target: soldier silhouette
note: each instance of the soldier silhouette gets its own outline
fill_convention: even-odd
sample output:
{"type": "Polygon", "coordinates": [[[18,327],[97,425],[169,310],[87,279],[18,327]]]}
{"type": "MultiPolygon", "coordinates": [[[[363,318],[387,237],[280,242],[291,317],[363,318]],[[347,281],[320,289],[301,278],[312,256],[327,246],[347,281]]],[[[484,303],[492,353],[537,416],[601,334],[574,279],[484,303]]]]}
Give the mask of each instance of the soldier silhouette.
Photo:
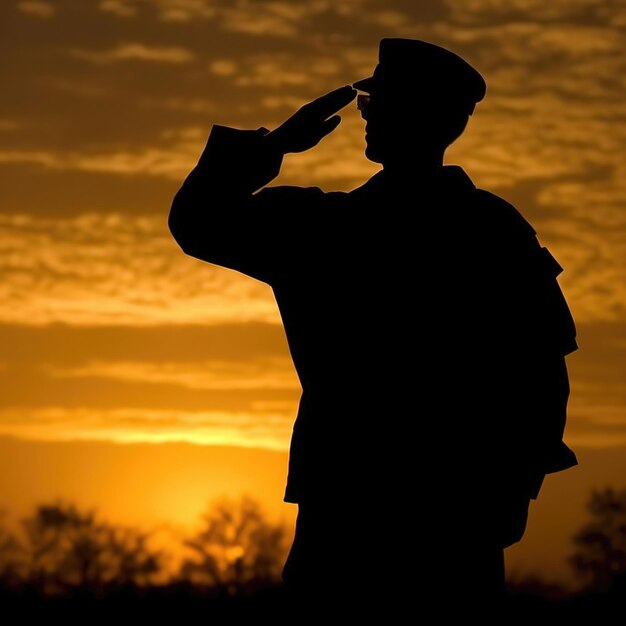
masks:
{"type": "Polygon", "coordinates": [[[486,84],[479,72],[452,51],[421,40],[386,38],[380,42],[379,62],[372,76],[333,91],[305,105],[276,129],[242,130],[214,124],[201,157],[174,198],[167,223],[177,243],[189,256],[238,271],[272,285],[303,392],[291,441],[285,501],[299,504],[295,537],[282,577],[308,611],[345,610],[347,615],[368,615],[375,610],[435,607],[442,615],[452,607],[487,609],[504,595],[504,548],[520,540],[525,530],[530,499],[537,498],[545,474],[575,466],[576,457],[563,441],[569,385],[564,356],[577,349],[574,323],[555,277],[563,270],[538,240],[534,229],[511,204],[490,192],[477,188],[460,166],[443,164],[444,150],[461,135],[478,102],[486,95],[486,84]],[[366,157],[383,168],[353,192],[324,192],[319,187],[265,186],[278,175],[284,154],[309,150],[341,123],[337,112],[363,91],[356,101],[366,125],[366,157]]]}

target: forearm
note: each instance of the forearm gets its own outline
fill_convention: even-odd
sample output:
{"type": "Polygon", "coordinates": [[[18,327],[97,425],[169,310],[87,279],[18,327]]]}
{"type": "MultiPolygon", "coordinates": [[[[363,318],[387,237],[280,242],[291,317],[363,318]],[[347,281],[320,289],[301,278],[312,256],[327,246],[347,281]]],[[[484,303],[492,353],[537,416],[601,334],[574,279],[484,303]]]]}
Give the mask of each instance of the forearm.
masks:
{"type": "Polygon", "coordinates": [[[190,254],[201,235],[205,244],[208,233],[215,231],[217,236],[224,236],[223,230],[231,221],[234,225],[250,205],[253,193],[273,180],[279,173],[283,156],[280,146],[270,138],[266,139],[269,131],[264,128],[256,130],[241,130],[219,125],[214,125],[199,161],[189,174],[175,196],[169,213],[168,224],[171,233],[184,251],[190,254]]]}

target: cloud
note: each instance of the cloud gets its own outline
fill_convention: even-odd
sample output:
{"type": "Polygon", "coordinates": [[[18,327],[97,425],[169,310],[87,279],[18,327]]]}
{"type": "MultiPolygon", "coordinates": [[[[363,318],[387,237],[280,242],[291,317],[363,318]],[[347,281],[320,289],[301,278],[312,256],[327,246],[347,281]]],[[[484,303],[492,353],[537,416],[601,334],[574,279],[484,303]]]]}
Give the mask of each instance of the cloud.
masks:
{"type": "Polygon", "coordinates": [[[161,410],[191,412],[205,411],[244,414],[254,416],[279,415],[295,417],[301,390],[282,327],[277,324],[177,325],[166,324],[158,326],[82,326],[61,324],[41,325],[0,325],[0,337],[7,357],[0,371],[0,383],[4,407],[21,408],[25,413],[53,406],[67,409],[92,408],[96,413],[121,408],[146,411],[161,410]]]}
{"type": "Polygon", "coordinates": [[[7,119],[0,119],[0,132],[18,130],[21,126],[19,122],[15,120],[7,119]]]}
{"type": "Polygon", "coordinates": [[[245,447],[284,451],[288,448],[294,418],[293,414],[274,411],[252,413],[234,412],[169,410],[122,408],[103,410],[90,407],[52,407],[37,409],[5,407],[0,409],[0,434],[32,440],[59,441],[111,441],[117,443],[141,443],[185,442],[204,445],[217,445],[245,447]]]}
{"type": "Polygon", "coordinates": [[[69,52],[71,56],[96,64],[107,64],[121,61],[136,60],[150,62],[178,64],[188,63],[194,60],[195,56],[191,51],[181,47],[172,46],[168,47],[158,46],[149,46],[139,43],[124,43],[108,50],[97,51],[80,49],[71,49],[69,52]]]}
{"type": "Polygon", "coordinates": [[[291,63],[292,69],[287,68],[285,61],[272,55],[271,57],[259,57],[248,63],[248,66],[242,70],[234,80],[235,85],[244,87],[255,86],[262,86],[268,88],[273,88],[285,86],[299,86],[307,84],[310,80],[308,74],[303,73],[296,63],[291,63]]]}
{"type": "Polygon", "coordinates": [[[291,96],[267,96],[262,98],[260,102],[262,106],[270,110],[281,110],[293,112],[299,108],[303,104],[301,99],[291,96]]]}
{"type": "Polygon", "coordinates": [[[290,5],[279,3],[268,2],[264,5],[259,3],[257,11],[253,13],[246,6],[236,6],[225,9],[220,18],[225,29],[255,36],[292,37],[298,34],[299,17],[306,13],[306,9],[302,10],[305,5],[292,5],[294,12],[290,14],[288,10],[283,12],[274,10],[278,7],[285,8],[290,5]]]}
{"type": "Polygon", "coordinates": [[[106,87],[95,83],[95,81],[77,80],[69,80],[58,77],[47,76],[40,78],[40,83],[44,84],[46,89],[51,87],[54,90],[65,92],[74,96],[78,95],[85,98],[101,100],[110,94],[106,87]]]}
{"type": "Polygon", "coordinates": [[[156,384],[174,384],[193,389],[220,390],[239,390],[284,389],[301,390],[291,358],[279,358],[261,359],[252,357],[245,361],[232,361],[206,360],[183,365],[179,362],[119,361],[90,361],[79,366],[67,367],[55,365],[47,365],[44,369],[47,375],[52,377],[71,378],[109,378],[118,380],[156,384]]]}
{"type": "Polygon", "coordinates": [[[18,10],[30,16],[44,19],[52,17],[56,13],[55,7],[51,3],[38,0],[22,0],[17,3],[18,10]]]}
{"type": "Polygon", "coordinates": [[[100,0],[99,7],[101,11],[110,13],[123,18],[137,16],[137,8],[133,4],[133,3],[126,0],[100,0]]]}
{"type": "Polygon", "coordinates": [[[574,2],[567,0],[555,0],[549,3],[538,0],[465,0],[462,4],[452,0],[444,0],[454,16],[454,20],[463,23],[475,25],[485,22],[496,24],[525,18],[537,22],[555,22],[562,23],[570,20],[593,21],[600,20],[606,23],[607,19],[611,22],[620,15],[619,3],[602,0],[578,0],[574,2]]]}
{"type": "Polygon", "coordinates": [[[242,87],[258,86],[268,89],[274,89],[287,86],[295,87],[303,85],[314,86],[320,86],[323,82],[345,73],[345,64],[342,60],[326,55],[313,55],[305,61],[307,72],[302,71],[303,57],[295,58],[290,54],[275,54],[255,55],[241,61],[238,73],[230,72],[233,77],[233,84],[242,87]]]}
{"type": "MultiPolygon", "coordinates": [[[[161,110],[166,112],[173,111],[180,113],[180,117],[184,119],[191,115],[200,117],[205,120],[208,115],[214,115],[220,111],[223,107],[218,107],[214,100],[196,96],[185,97],[168,95],[168,96],[156,98],[143,97],[138,101],[144,110],[149,109],[161,110]]],[[[195,145],[192,146],[194,159],[196,162],[198,157],[198,148],[202,149],[204,146],[195,145]]],[[[208,124],[204,130],[204,142],[205,144],[210,127],[208,124]]],[[[186,137],[181,136],[181,138],[186,139],[186,137]]]]}
{"type": "Polygon", "coordinates": [[[238,65],[235,61],[228,59],[218,59],[213,61],[209,64],[210,70],[215,74],[221,76],[231,76],[237,73],[238,69],[238,65]]]}
{"type": "Polygon", "coordinates": [[[210,359],[218,362],[279,361],[288,357],[289,353],[282,325],[276,324],[251,322],[243,324],[236,321],[224,324],[209,324],[202,322],[195,324],[169,322],[162,325],[139,326],[131,325],[71,325],[60,323],[45,325],[28,324],[26,319],[17,324],[0,324],[0,341],[11,364],[19,369],[33,371],[44,363],[64,369],[79,368],[89,362],[128,362],[179,363],[182,370],[197,371],[196,363],[203,363],[210,359]]]}
{"type": "Polygon", "coordinates": [[[185,255],[173,239],[167,225],[167,212],[157,217],[85,214],[69,219],[36,218],[26,215],[0,216],[0,296],[4,306],[0,310],[0,321],[37,324],[63,322],[75,324],[129,324],[144,325],[179,322],[202,323],[268,321],[277,324],[279,319],[275,300],[269,286],[236,272],[201,262],[185,255]]]}
{"type": "MultiPolygon", "coordinates": [[[[283,0],[266,0],[252,4],[245,0],[100,0],[100,10],[122,17],[137,16],[148,7],[154,12],[160,21],[177,24],[182,27],[202,21],[217,24],[221,30],[257,38],[274,39],[293,39],[303,36],[315,40],[335,21],[335,28],[338,21],[343,22],[348,30],[356,24],[360,26],[375,24],[380,28],[395,29],[397,34],[406,33],[416,26],[404,10],[380,10],[375,0],[343,0],[339,4],[328,0],[312,0],[306,3],[294,3],[283,0]]],[[[440,13],[440,2],[435,2],[437,9],[426,9],[428,19],[440,13]]]]}
{"type": "Polygon", "coordinates": [[[626,442],[626,405],[622,403],[617,405],[598,402],[591,402],[587,405],[580,401],[570,404],[568,411],[568,424],[566,440],[571,447],[582,447],[605,448],[623,446],[626,442]]]}
{"type": "Polygon", "coordinates": [[[164,147],[150,146],[133,151],[113,151],[87,154],[33,150],[14,150],[0,151],[0,163],[13,163],[32,164],[55,170],[68,170],[106,173],[132,177],[137,175],[163,177],[181,182],[198,160],[199,154],[195,141],[192,145],[196,150],[191,150],[187,136],[175,146],[164,147]]]}
{"type": "Polygon", "coordinates": [[[6,150],[0,152],[0,163],[26,163],[39,165],[52,168],[59,167],[62,162],[58,155],[51,152],[39,150],[6,150]]]}
{"type": "Polygon", "coordinates": [[[217,10],[215,4],[212,0],[151,0],[161,20],[168,22],[176,22],[185,23],[193,20],[202,19],[212,19],[216,14],[217,10]]]}

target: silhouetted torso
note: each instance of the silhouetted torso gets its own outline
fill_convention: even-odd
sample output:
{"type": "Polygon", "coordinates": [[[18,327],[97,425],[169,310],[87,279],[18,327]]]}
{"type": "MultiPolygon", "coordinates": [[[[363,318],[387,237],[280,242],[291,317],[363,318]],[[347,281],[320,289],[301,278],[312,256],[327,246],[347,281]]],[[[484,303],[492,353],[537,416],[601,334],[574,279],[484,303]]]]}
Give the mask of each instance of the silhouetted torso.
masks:
{"type": "MultiPolygon", "coordinates": [[[[298,492],[337,495],[372,490],[372,479],[386,492],[404,482],[409,489],[415,486],[415,475],[403,475],[400,465],[407,455],[414,470],[420,461],[414,454],[422,446],[434,454],[450,444],[452,438],[463,434],[444,433],[454,428],[448,414],[445,425],[435,417],[442,407],[442,368],[463,348],[460,336],[463,295],[451,288],[465,265],[458,262],[460,249],[453,245],[455,222],[453,205],[446,206],[444,197],[435,198],[427,180],[419,188],[389,190],[382,176],[350,194],[314,194],[311,213],[321,218],[306,230],[307,243],[300,239],[289,264],[274,275],[272,283],[304,394],[295,434],[297,449],[293,451],[287,496],[298,500],[298,492]]],[[[459,169],[451,168],[443,195],[448,199],[473,187],[459,169]]]]}
{"type": "MultiPolygon", "coordinates": [[[[522,250],[536,245],[535,233],[522,218],[485,192],[479,195],[460,167],[445,166],[435,178],[402,188],[386,186],[384,172],[350,194],[308,191],[310,205],[301,209],[316,220],[303,220],[304,231],[289,255],[290,262],[278,268],[271,281],[303,388],[303,397],[293,442],[287,499],[295,501],[314,493],[328,497],[361,491],[371,494],[374,483],[385,493],[405,494],[414,488],[441,490],[443,480],[474,480],[476,490],[484,489],[487,476],[472,475],[483,470],[475,460],[468,466],[468,457],[484,459],[492,475],[495,455],[502,455],[503,428],[516,424],[514,407],[498,402],[512,384],[525,385],[511,368],[522,369],[533,330],[524,327],[523,294],[507,293],[507,280],[514,285],[522,250]]],[[[509,443],[519,449],[527,443],[520,431],[509,443]]],[[[510,446],[504,454],[512,460],[513,450],[510,446]]]]}

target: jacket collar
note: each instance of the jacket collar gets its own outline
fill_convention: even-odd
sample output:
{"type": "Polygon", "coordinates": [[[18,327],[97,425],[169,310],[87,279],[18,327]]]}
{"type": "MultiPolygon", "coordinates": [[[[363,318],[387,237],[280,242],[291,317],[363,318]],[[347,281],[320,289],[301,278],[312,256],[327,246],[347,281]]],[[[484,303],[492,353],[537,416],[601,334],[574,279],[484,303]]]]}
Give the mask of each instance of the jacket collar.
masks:
{"type": "MultiPolygon", "coordinates": [[[[407,181],[406,186],[411,193],[434,190],[444,194],[453,194],[466,191],[472,191],[476,187],[463,168],[457,165],[443,165],[434,175],[427,178],[421,178],[417,177],[411,181],[407,181]]],[[[390,192],[395,194],[399,191],[397,183],[391,184],[387,174],[384,169],[378,172],[362,185],[349,192],[355,195],[390,192]]]]}

